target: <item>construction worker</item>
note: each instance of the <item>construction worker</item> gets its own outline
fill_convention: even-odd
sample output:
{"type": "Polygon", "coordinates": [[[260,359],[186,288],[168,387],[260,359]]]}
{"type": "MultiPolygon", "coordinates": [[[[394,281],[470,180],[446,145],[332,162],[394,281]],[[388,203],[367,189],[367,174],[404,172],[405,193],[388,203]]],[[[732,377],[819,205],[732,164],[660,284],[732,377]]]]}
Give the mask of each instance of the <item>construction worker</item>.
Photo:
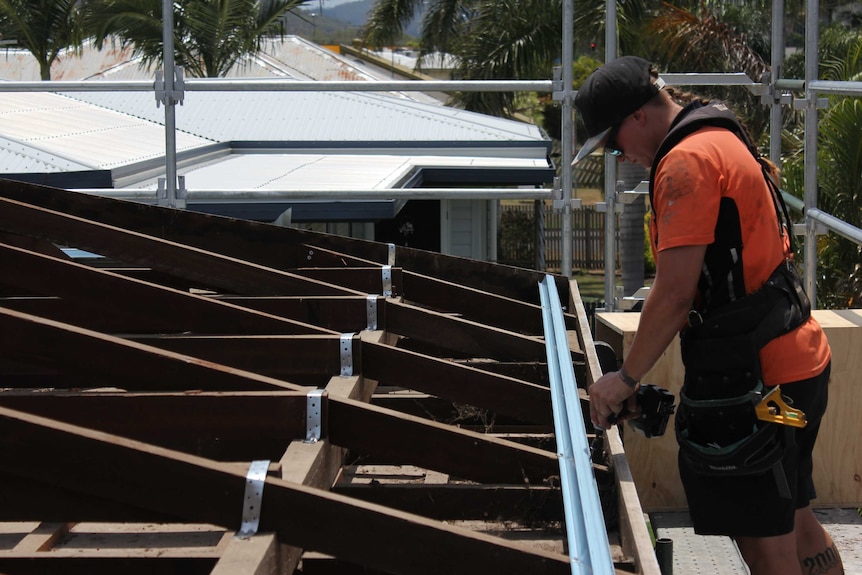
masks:
{"type": "Polygon", "coordinates": [[[601,146],[621,161],[633,162],[650,169],[650,240],[656,261],[656,277],[642,310],[636,335],[620,371],[605,374],[589,388],[592,424],[606,429],[625,408],[635,411],[635,394],[640,381],[679,332],[685,373],[676,420],[680,474],[696,533],[733,536],[752,575],[843,574],[843,565],[833,541],[813,513],[812,451],[826,403],[832,351],[820,326],[810,314],[810,305],[795,268],[786,207],[774,182],[777,173],[768,161],[760,157],[735,115],[721,102],[697,99],[668,87],[647,60],[629,56],[608,63],[593,73],[577,93],[575,103],[584,120],[589,138],[575,158],[575,163],[601,146]],[[757,416],[757,404],[779,384],[778,393],[771,395],[771,421],[757,416]],[[784,405],[803,419],[776,416],[784,405]]]}

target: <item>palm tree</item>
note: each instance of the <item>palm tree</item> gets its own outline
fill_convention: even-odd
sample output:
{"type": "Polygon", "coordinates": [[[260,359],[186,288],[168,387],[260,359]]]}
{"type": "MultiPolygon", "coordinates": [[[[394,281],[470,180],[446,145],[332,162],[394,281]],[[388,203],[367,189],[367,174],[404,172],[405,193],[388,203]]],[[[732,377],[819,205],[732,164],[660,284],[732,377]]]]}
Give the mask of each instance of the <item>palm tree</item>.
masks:
{"type": "MultiPolygon", "coordinates": [[[[420,51],[424,53],[440,50],[452,52],[451,47],[463,31],[463,25],[469,21],[479,0],[431,0],[423,18],[420,51]]],[[[372,46],[382,46],[394,44],[402,35],[405,27],[413,20],[417,12],[424,4],[423,0],[377,0],[370,12],[366,21],[364,35],[365,43],[372,46]]]]}
{"type": "MultiPolygon", "coordinates": [[[[818,147],[818,182],[819,186],[818,205],[825,211],[857,227],[862,227],[862,136],[858,128],[862,123],[862,100],[844,97],[833,103],[820,124],[820,135],[818,147]]],[[[822,246],[818,253],[818,267],[824,289],[818,289],[817,294],[823,294],[825,307],[862,307],[861,273],[862,253],[856,243],[832,234],[823,237],[822,246]]]]}
{"type": "Polygon", "coordinates": [[[81,38],[79,23],[78,0],[0,0],[0,28],[5,39],[14,39],[17,44],[31,52],[39,64],[41,80],[51,80],[50,68],[53,63],[64,49],[80,46],[81,38]]]}
{"type": "MultiPolygon", "coordinates": [[[[551,77],[554,60],[559,57],[561,28],[561,0],[497,0],[484,2],[475,6],[473,17],[468,21],[462,23],[458,41],[453,47],[457,49],[459,66],[455,75],[458,79],[477,80],[502,79],[534,79],[551,77]]],[[[468,109],[492,115],[514,116],[516,112],[514,92],[467,92],[457,94],[454,102],[468,109]]]]}
{"type": "MultiPolygon", "coordinates": [[[[755,81],[760,81],[761,77],[769,68],[770,45],[768,40],[770,31],[769,7],[752,3],[742,5],[714,2],[702,2],[695,8],[665,4],[648,26],[648,30],[656,39],[651,57],[664,71],[685,72],[744,72],[755,81]]],[[[738,113],[754,136],[765,134],[769,119],[769,109],[761,105],[759,98],[737,88],[705,87],[699,89],[704,96],[724,100],[738,113]]]]}
{"type": "MultiPolygon", "coordinates": [[[[283,16],[309,0],[182,0],[173,2],[175,63],[184,68],[189,75],[197,77],[222,77],[245,55],[260,51],[264,36],[283,33],[283,16]]],[[[145,64],[160,63],[163,57],[162,0],[89,0],[88,5],[87,27],[95,34],[97,48],[101,48],[110,36],[118,37],[123,45],[133,45],[136,54],[141,55],[145,64]]]]}
{"type": "MultiPolygon", "coordinates": [[[[466,80],[493,79],[526,79],[549,78],[554,64],[561,56],[562,0],[430,0],[426,6],[424,0],[377,0],[366,22],[364,39],[367,45],[390,45],[402,35],[404,28],[424,5],[420,46],[421,55],[440,50],[455,55],[460,63],[455,77],[466,80]]],[[[575,22],[578,49],[587,51],[589,44],[601,38],[605,22],[605,4],[598,2],[576,2],[575,22]]],[[[469,93],[457,94],[455,102],[471,110],[499,116],[512,116],[515,112],[513,93],[469,93]]],[[[650,4],[658,4],[658,0],[628,0],[619,5],[619,25],[621,44],[633,47],[640,37],[637,32],[650,4]]]]}

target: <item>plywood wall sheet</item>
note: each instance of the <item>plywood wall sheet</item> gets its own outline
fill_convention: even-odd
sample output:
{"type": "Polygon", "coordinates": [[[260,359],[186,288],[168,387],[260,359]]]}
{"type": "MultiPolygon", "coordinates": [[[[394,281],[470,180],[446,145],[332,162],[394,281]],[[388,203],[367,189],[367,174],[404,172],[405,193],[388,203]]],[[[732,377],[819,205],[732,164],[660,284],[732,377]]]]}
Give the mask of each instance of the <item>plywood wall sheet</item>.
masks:
{"type": "MultiPolygon", "coordinates": [[[[832,372],[829,389],[829,406],[821,427],[814,455],[814,479],[818,496],[813,505],[842,505],[857,506],[862,504],[862,420],[857,413],[862,401],[862,310],[814,310],[813,315],[823,325],[832,349],[832,372]]],[[[626,452],[644,509],[648,511],[682,509],[687,507],[677,467],[677,448],[671,417],[667,432],[663,437],[647,439],[626,426],[623,433],[626,452]]],[[[597,315],[597,336],[602,335],[625,357],[634,338],[640,313],[606,313],[597,315]]],[[[652,383],[668,389],[678,397],[684,374],[677,337],[642,381],[652,383]]]]}

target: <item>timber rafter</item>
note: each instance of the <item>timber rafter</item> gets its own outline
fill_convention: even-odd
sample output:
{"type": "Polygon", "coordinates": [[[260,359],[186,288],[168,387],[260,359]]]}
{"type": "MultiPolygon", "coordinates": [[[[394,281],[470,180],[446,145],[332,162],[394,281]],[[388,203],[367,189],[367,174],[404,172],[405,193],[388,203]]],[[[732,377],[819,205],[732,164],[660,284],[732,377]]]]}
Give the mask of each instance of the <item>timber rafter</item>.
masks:
{"type": "MultiPolygon", "coordinates": [[[[0,548],[0,572],[100,572],[293,573],[306,556],[308,572],[325,564],[328,572],[348,572],[359,566],[367,573],[568,573],[572,569],[563,547],[562,510],[554,440],[520,441],[512,430],[548,430],[552,421],[549,390],[540,372],[545,355],[537,288],[543,274],[383,244],[96,197],[0,179],[0,450],[0,522],[35,522],[7,552],[0,548]],[[65,551],[65,544],[93,523],[201,524],[213,544],[198,551],[135,552],[65,551]],[[260,534],[243,542],[230,536],[240,525],[249,462],[270,460],[261,503],[260,534]],[[403,474],[391,485],[350,483],[351,471],[364,462],[421,470],[419,482],[403,474]],[[542,527],[554,543],[539,547],[484,532],[500,531],[499,523],[478,528],[459,525],[461,521],[520,523],[522,530],[542,527]],[[431,400],[459,412],[459,424],[447,423],[431,414],[431,400]],[[70,258],[57,247],[76,247],[105,257],[93,261],[70,258]],[[320,435],[309,439],[309,418],[318,418],[320,435]],[[312,408],[308,393],[316,388],[323,390],[312,408]],[[390,273],[392,293],[387,295],[383,266],[390,273]],[[508,422],[495,433],[494,420],[508,422]]],[[[571,356],[577,365],[590,359],[577,349],[571,356]]],[[[625,569],[634,563],[622,552],[617,561],[625,569]]],[[[565,320],[575,330],[581,320],[569,313],[565,320]]]]}

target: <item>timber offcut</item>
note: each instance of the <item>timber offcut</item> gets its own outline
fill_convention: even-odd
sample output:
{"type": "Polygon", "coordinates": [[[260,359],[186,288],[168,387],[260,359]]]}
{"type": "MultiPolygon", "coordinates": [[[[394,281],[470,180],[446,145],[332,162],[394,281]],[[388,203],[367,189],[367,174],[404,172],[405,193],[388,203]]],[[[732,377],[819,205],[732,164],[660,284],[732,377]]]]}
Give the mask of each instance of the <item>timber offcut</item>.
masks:
{"type": "MultiPolygon", "coordinates": [[[[543,273],[375,242],[100,197],[8,180],[0,184],[0,573],[319,574],[578,574],[577,558],[568,547],[538,286],[543,273]]],[[[659,574],[619,436],[612,431],[604,440],[607,458],[593,466],[605,524],[616,573],[659,574]]],[[[584,387],[600,372],[577,285],[555,275],[579,386],[584,387]]]]}

